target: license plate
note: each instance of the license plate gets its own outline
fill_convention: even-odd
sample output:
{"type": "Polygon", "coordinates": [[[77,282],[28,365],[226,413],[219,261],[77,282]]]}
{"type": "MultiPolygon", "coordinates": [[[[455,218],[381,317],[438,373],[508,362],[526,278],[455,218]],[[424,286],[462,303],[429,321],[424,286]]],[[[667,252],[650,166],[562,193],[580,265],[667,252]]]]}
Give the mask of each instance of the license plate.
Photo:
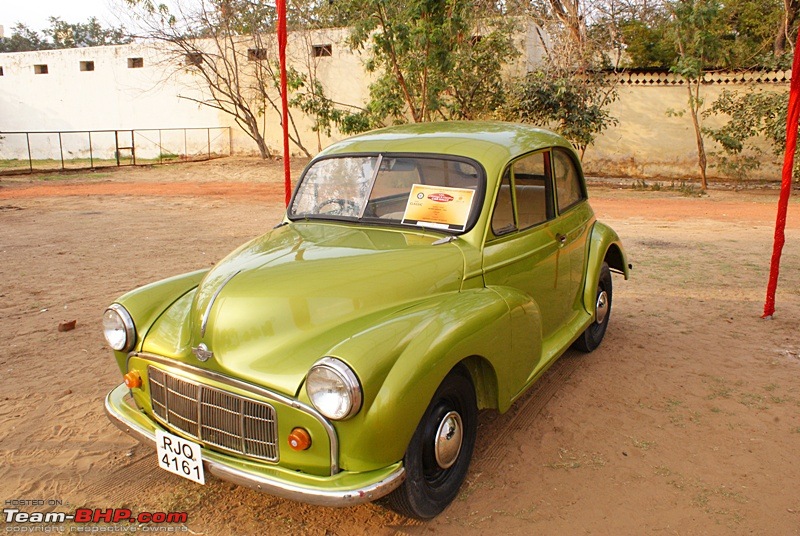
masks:
{"type": "Polygon", "coordinates": [[[170,433],[160,430],[156,430],[157,457],[159,466],[167,471],[201,484],[205,483],[200,445],[170,433]]]}

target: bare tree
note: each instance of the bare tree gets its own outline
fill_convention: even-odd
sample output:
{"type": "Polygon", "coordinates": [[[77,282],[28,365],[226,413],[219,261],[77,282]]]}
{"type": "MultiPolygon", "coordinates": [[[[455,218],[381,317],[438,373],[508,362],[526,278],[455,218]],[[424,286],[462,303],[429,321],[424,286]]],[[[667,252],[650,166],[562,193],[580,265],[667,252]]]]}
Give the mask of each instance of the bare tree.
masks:
{"type": "Polygon", "coordinates": [[[265,2],[244,0],[201,0],[190,5],[176,1],[172,11],[163,5],[157,5],[151,0],[124,0],[134,11],[134,16],[143,31],[143,37],[153,40],[166,55],[171,64],[196,74],[200,82],[197,95],[185,94],[181,97],[229,114],[248,136],[255,142],[262,158],[271,158],[271,151],[265,139],[265,126],[267,113],[276,113],[282,122],[288,120],[290,128],[289,139],[307,156],[311,155],[303,144],[292,116],[282,117],[280,105],[280,92],[275,64],[276,52],[274,43],[274,6],[265,2]]]}

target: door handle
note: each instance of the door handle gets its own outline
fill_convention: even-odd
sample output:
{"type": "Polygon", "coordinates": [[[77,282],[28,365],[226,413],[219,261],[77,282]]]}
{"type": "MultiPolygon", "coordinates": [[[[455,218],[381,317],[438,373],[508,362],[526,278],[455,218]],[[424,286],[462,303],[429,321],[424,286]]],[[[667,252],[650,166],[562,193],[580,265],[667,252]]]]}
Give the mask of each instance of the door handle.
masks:
{"type": "Polygon", "coordinates": [[[560,246],[561,246],[565,245],[567,241],[567,237],[565,234],[557,233],[556,236],[557,241],[558,241],[560,246]]]}

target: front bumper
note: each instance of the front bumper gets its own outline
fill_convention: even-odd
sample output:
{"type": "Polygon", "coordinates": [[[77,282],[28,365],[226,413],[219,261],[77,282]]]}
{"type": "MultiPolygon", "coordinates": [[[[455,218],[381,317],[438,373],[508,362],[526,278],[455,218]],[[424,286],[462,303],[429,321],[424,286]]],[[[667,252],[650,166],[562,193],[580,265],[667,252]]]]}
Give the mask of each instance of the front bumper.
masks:
{"type": "MultiPolygon", "coordinates": [[[[406,475],[401,462],[378,470],[360,473],[343,471],[331,476],[316,476],[285,469],[278,466],[270,466],[203,448],[203,459],[205,470],[221,479],[225,480],[276,496],[317,505],[342,507],[373,501],[388,494],[402,484],[406,475]]],[[[121,384],[109,393],[105,401],[105,410],[112,423],[141,442],[155,447],[155,431],[161,427],[145,414],[126,402],[129,392],[125,385],[121,384]]]]}

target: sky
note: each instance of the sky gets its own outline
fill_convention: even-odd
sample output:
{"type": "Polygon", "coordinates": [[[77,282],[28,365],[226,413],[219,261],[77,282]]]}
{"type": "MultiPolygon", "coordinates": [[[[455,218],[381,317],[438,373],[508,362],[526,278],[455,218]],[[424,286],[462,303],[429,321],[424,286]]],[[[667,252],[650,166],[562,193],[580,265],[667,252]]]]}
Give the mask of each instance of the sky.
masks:
{"type": "Polygon", "coordinates": [[[4,26],[5,36],[10,36],[12,27],[21,22],[33,29],[39,31],[49,26],[47,19],[51,16],[59,17],[63,20],[70,23],[84,22],[92,16],[96,17],[104,26],[119,26],[120,22],[114,13],[115,7],[120,10],[121,0],[0,0],[0,25],[4,26]]]}

